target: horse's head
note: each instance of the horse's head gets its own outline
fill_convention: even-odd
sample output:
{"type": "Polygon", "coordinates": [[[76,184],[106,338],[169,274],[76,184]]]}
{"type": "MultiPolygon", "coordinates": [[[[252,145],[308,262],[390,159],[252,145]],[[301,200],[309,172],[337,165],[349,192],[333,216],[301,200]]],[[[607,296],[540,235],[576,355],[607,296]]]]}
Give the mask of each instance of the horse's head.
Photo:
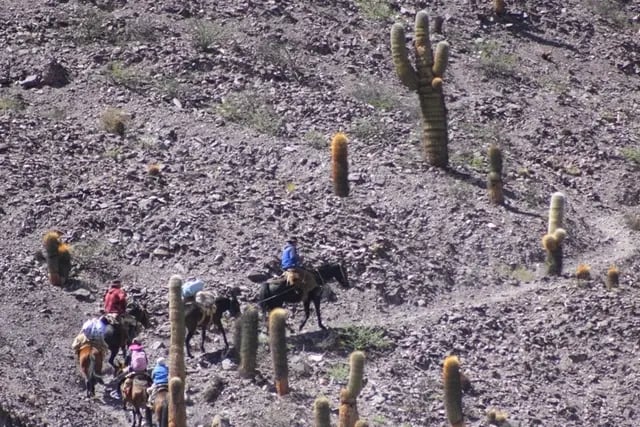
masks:
{"type": "Polygon", "coordinates": [[[146,328],[150,328],[150,317],[147,311],[145,306],[137,303],[130,303],[128,306],[128,310],[129,314],[135,318],[140,324],[146,328]]]}
{"type": "Polygon", "coordinates": [[[333,278],[343,287],[347,288],[350,287],[346,268],[344,267],[342,263],[330,263],[320,266],[317,270],[317,272],[320,277],[322,281],[327,281],[333,278]]]}

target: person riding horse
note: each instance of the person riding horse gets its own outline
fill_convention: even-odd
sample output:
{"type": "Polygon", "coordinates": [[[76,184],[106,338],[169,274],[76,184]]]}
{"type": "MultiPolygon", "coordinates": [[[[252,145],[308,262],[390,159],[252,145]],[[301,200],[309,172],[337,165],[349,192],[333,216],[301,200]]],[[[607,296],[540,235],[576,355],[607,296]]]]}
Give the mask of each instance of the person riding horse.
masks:
{"type": "Polygon", "coordinates": [[[147,386],[150,386],[152,381],[147,371],[148,359],[145,350],[138,339],[133,339],[132,343],[129,347],[129,351],[125,361],[125,366],[116,378],[116,382],[117,386],[113,394],[114,398],[120,399],[122,398],[121,394],[122,384],[126,381],[134,377],[144,377],[148,382],[147,386]]]}
{"type": "Polygon", "coordinates": [[[127,314],[127,295],[123,288],[120,280],[115,279],[111,283],[109,288],[104,296],[104,311],[109,322],[115,327],[119,328],[124,332],[125,336],[128,336],[128,328],[137,323],[136,319],[127,314]]]}
{"type": "Polygon", "coordinates": [[[100,351],[103,360],[106,360],[108,346],[104,340],[104,336],[106,331],[106,326],[109,322],[105,316],[100,316],[102,317],[86,320],[82,326],[81,331],[75,338],[72,344],[72,348],[74,351],[77,358],[78,356],[80,348],[88,344],[93,346],[100,351]]]}
{"type": "Polygon", "coordinates": [[[291,236],[287,241],[283,249],[281,260],[281,267],[284,273],[284,278],[287,284],[294,287],[296,291],[305,295],[317,286],[317,285],[314,275],[302,267],[302,257],[299,255],[297,245],[297,238],[291,236]]]}
{"type": "Polygon", "coordinates": [[[155,365],[152,371],[151,377],[153,382],[152,386],[146,390],[149,395],[148,400],[149,405],[151,406],[154,404],[155,398],[159,390],[164,389],[162,388],[168,389],[169,375],[169,369],[166,363],[166,359],[162,357],[158,357],[155,365]]]}

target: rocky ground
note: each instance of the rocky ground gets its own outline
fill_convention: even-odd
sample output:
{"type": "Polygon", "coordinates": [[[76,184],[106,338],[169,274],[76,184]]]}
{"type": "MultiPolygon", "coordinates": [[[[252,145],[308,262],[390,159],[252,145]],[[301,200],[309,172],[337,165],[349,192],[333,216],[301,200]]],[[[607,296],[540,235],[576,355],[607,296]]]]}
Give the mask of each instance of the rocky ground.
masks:
{"type": "MultiPolygon", "coordinates": [[[[166,355],[169,338],[166,285],[171,274],[197,275],[218,293],[239,285],[244,308],[256,300],[258,286],[247,279],[248,273],[265,271],[277,256],[287,235],[297,235],[308,264],[344,260],[352,287],[334,287],[338,300],[322,305],[328,332],[319,331],[313,318],[301,333],[290,333],[290,396],[276,397],[265,337],[260,348],[259,376],[254,380],[239,379],[233,358],[222,358],[223,341],[217,334],[188,362],[188,425],[207,427],[218,413],[236,426],[312,426],[312,402],[321,393],[329,397],[336,412],[339,389],[345,384],[347,354],[355,346],[367,351],[366,384],[358,401],[361,416],[375,426],[444,426],[440,364],[447,354],[457,354],[474,388],[462,397],[468,426],[487,426],[485,411],[493,407],[507,411],[513,426],[634,426],[638,424],[640,303],[638,296],[639,261],[640,69],[640,3],[632,1],[508,1],[508,15],[496,19],[488,2],[388,1],[111,1],[39,0],[26,7],[21,1],[1,0],[0,33],[0,269],[4,289],[0,314],[0,425],[29,426],[116,426],[128,424],[128,416],[101,386],[96,400],[86,400],[69,345],[83,321],[97,312],[107,280],[119,276],[132,297],[149,305],[154,326],[141,334],[153,357],[166,355]],[[444,17],[443,34],[433,34],[433,42],[445,39],[452,45],[444,85],[449,116],[450,170],[431,169],[421,158],[418,100],[399,83],[392,68],[388,36],[392,22],[404,22],[410,39],[416,10],[444,17]],[[556,190],[567,194],[565,272],[561,277],[546,278],[541,237],[546,232],[549,197],[556,190]],[[49,284],[41,254],[43,233],[57,228],[73,249],[73,283],[64,291],[49,284]],[[333,196],[328,143],[337,130],[348,134],[351,194],[346,200],[333,196]],[[505,206],[493,206],[486,196],[487,146],[498,143],[505,155],[505,206]],[[613,263],[622,271],[618,290],[604,287],[604,273],[613,263]],[[573,273],[581,263],[590,265],[593,279],[578,281],[573,273]],[[161,166],[158,176],[148,174],[150,163],[161,166]]],[[[296,326],[302,313],[290,306],[296,326]]]]}

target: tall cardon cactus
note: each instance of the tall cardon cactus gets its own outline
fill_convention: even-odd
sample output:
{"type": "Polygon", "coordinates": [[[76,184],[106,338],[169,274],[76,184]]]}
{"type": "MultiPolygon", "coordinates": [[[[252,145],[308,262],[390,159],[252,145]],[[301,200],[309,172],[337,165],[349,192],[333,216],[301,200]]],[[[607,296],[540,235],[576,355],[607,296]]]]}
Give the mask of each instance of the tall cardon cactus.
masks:
{"type": "Polygon", "coordinates": [[[180,276],[175,275],[170,278],[169,285],[169,306],[170,334],[169,375],[170,376],[168,409],[169,427],[186,427],[186,412],[184,396],[186,371],[184,357],[185,335],[185,325],[184,304],[182,298],[182,280],[180,276]]]}
{"type": "Polygon", "coordinates": [[[391,30],[391,47],[394,66],[400,81],[409,89],[418,93],[422,116],[423,143],[425,156],[431,165],[445,169],[448,165],[448,139],[447,112],[444,100],[442,79],[448,60],[449,44],[444,41],[438,42],[434,56],[429,36],[429,29],[428,16],[425,11],[421,11],[416,14],[414,49],[415,67],[411,64],[406,46],[405,33],[403,25],[398,23],[394,24],[391,30]]]}

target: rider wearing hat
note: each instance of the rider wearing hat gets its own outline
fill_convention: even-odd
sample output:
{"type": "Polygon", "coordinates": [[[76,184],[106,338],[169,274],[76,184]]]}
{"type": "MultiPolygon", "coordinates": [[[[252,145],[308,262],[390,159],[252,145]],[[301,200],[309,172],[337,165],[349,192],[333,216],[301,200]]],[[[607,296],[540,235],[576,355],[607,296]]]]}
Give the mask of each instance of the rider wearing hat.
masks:
{"type": "Polygon", "coordinates": [[[281,267],[284,272],[284,276],[288,284],[292,286],[298,286],[302,283],[304,275],[304,271],[302,268],[302,260],[298,253],[297,242],[297,237],[289,237],[287,240],[282,252],[281,263],[281,267]]]}

